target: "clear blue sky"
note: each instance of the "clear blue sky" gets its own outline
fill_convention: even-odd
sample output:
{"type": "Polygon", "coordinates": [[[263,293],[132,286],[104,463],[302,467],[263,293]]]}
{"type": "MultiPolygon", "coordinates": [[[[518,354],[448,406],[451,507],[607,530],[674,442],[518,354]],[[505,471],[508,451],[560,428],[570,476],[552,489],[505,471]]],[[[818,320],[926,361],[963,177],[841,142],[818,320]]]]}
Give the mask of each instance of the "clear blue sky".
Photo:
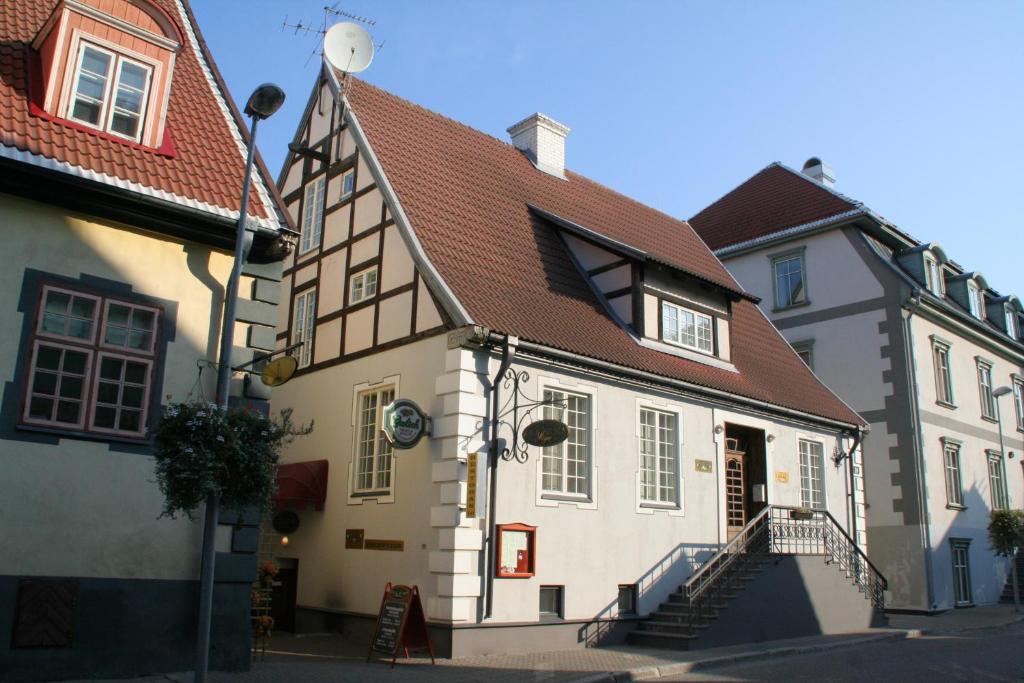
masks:
{"type": "MultiPolygon", "coordinates": [[[[340,8],[375,19],[374,39],[387,42],[363,77],[387,90],[506,140],[505,127],[538,110],[570,126],[566,162],[572,169],[677,217],[691,216],[767,164],[777,160],[799,169],[808,156],[821,156],[835,168],[838,190],[862,201],[920,239],[940,242],[952,258],[968,269],[981,270],[996,290],[1024,295],[1024,1],[737,2],[670,2],[341,0],[340,8]]],[[[318,65],[317,38],[281,30],[283,19],[321,23],[324,0],[191,0],[203,31],[236,99],[242,104],[253,87],[264,81],[278,82],[289,94],[285,108],[261,126],[259,147],[275,175],[308,97],[318,65]]]]}

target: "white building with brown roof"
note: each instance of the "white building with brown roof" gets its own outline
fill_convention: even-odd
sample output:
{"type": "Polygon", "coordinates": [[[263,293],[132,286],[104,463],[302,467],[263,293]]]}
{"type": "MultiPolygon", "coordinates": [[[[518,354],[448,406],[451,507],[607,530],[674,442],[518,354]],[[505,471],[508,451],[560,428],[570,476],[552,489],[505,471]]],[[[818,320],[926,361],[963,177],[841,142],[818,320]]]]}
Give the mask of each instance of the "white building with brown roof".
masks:
{"type": "Polygon", "coordinates": [[[301,370],[273,399],[317,428],[287,452],[279,506],[300,522],[274,550],[293,597],[286,628],[356,632],[372,626],[385,582],[418,585],[439,651],[455,654],[557,648],[620,639],[634,626],[639,642],[679,647],[861,628],[877,616],[863,592],[879,599],[883,580],[854,545],[856,488],[848,454],[858,446],[862,420],[817,380],[688,225],[575,174],[565,165],[567,127],[539,114],[510,127],[511,145],[356,80],[345,83],[325,69],[313,92],[280,177],[281,193],[302,233],[299,250],[286,261],[278,347],[296,345],[301,370]],[[394,399],[411,399],[433,423],[429,437],[399,449],[384,433],[394,399]],[[726,599],[770,549],[780,553],[715,625],[706,623],[709,606],[726,599]],[[565,424],[564,440],[544,446],[526,428],[544,418],[565,424]],[[801,571],[822,581],[798,593],[778,587],[801,571]]]}
{"type": "Polygon", "coordinates": [[[811,158],[801,174],[778,163],[769,165],[693,217],[690,223],[745,288],[763,298],[760,307],[822,381],[838,393],[872,425],[864,445],[865,511],[869,556],[889,580],[889,608],[930,611],[997,602],[1006,587],[1009,563],[991,554],[986,529],[991,509],[1024,506],[1024,343],[1020,302],[1016,296],[999,294],[979,272],[971,272],[952,261],[940,244],[918,242],[865,205],[836,192],[831,168],[811,158]]]}

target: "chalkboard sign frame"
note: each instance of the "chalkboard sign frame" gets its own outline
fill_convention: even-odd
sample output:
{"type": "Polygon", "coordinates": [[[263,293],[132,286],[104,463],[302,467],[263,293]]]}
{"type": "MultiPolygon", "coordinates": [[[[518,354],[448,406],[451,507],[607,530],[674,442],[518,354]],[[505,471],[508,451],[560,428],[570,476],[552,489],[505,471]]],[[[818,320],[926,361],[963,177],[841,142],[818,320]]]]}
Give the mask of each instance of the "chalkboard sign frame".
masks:
{"type": "Polygon", "coordinates": [[[410,650],[428,650],[431,660],[431,664],[435,664],[433,649],[426,623],[425,616],[417,586],[392,585],[389,581],[385,587],[375,627],[371,636],[366,662],[371,660],[375,652],[391,657],[391,667],[393,668],[399,652],[403,652],[408,659],[410,650]],[[388,639],[387,632],[382,629],[393,632],[393,638],[388,639]]]}

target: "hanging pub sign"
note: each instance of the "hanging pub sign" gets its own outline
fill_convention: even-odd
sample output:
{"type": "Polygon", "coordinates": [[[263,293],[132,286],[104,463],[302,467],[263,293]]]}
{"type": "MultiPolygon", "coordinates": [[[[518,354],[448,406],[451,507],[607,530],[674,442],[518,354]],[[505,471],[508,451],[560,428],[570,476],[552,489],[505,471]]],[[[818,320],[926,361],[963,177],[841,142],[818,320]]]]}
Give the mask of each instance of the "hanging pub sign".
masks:
{"type": "Polygon", "coordinates": [[[383,409],[382,430],[392,446],[399,449],[409,449],[414,447],[424,435],[429,435],[429,419],[414,401],[406,399],[397,399],[383,409]]]}
{"type": "Polygon", "coordinates": [[[408,658],[410,650],[427,650],[434,665],[434,655],[417,586],[393,585],[389,581],[386,585],[366,661],[369,662],[375,653],[392,659],[391,666],[393,667],[400,651],[408,658]]]}
{"type": "Polygon", "coordinates": [[[522,432],[523,439],[527,444],[539,447],[544,447],[557,445],[565,441],[568,437],[568,428],[566,424],[554,419],[543,419],[531,423],[522,432]]]}

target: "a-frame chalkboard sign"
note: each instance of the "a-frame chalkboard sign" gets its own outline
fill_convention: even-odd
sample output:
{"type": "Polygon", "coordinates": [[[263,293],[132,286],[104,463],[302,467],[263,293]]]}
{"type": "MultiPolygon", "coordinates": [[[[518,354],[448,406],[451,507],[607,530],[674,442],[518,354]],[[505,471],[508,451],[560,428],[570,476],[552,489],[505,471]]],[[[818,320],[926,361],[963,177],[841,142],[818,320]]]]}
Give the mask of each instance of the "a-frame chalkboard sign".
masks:
{"type": "Polygon", "coordinates": [[[408,658],[410,650],[425,650],[429,652],[432,664],[435,663],[433,651],[417,586],[393,585],[389,582],[386,586],[376,624],[372,637],[366,661],[369,662],[375,653],[392,659],[391,666],[393,667],[400,651],[408,658]]]}

